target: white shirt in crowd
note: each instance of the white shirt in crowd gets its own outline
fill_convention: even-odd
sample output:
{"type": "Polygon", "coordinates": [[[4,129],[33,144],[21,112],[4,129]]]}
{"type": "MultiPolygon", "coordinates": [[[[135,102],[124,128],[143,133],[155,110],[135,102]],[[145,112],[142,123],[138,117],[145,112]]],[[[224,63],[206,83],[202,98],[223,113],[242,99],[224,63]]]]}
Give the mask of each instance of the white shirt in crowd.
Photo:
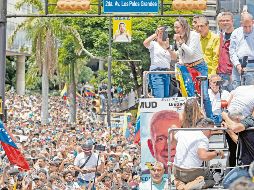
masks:
{"type": "Polygon", "coordinates": [[[240,64],[239,59],[241,59],[245,56],[248,56],[249,61],[250,60],[254,60],[254,30],[252,30],[252,32],[248,34],[245,34],[243,31],[243,27],[239,27],[233,31],[231,35],[230,42],[229,51],[230,59],[234,66],[238,66],[236,65],[240,64]]]}
{"type": "Polygon", "coordinates": [[[80,190],[81,189],[77,182],[73,182],[69,184],[67,182],[65,189],[66,190],[80,190]]]}
{"type": "Polygon", "coordinates": [[[243,113],[241,114],[245,117],[249,115],[253,112],[254,104],[254,85],[247,85],[245,86],[240,86],[235,89],[236,90],[231,91],[231,94],[233,97],[228,107],[228,109],[229,113],[234,112],[235,114],[236,110],[238,113],[243,113]]]}
{"type": "MultiPolygon", "coordinates": [[[[88,161],[84,167],[82,169],[86,168],[90,169],[88,168],[95,168],[97,164],[98,156],[98,154],[94,153],[92,153],[92,154],[88,161]]],[[[78,154],[74,161],[74,165],[80,167],[84,164],[87,158],[87,156],[83,153],[85,152],[82,152],[78,154]]],[[[86,181],[89,181],[95,177],[95,172],[90,173],[85,174],[79,173],[78,179],[79,178],[80,178],[86,181]]],[[[99,158],[98,165],[102,164],[101,163],[100,159],[99,158]]]]}
{"type": "Polygon", "coordinates": [[[158,68],[170,68],[171,57],[169,51],[164,49],[162,46],[160,46],[158,42],[154,41],[152,41],[149,46],[148,48],[150,53],[151,64],[150,69],[151,70],[158,68]]]}
{"type": "Polygon", "coordinates": [[[168,190],[168,179],[165,179],[163,178],[160,184],[157,184],[152,181],[151,178],[149,180],[143,183],[140,183],[139,188],[139,190],[168,190]]]}
{"type": "Polygon", "coordinates": [[[178,131],[175,135],[175,139],[177,140],[176,153],[174,160],[174,165],[178,166],[178,167],[186,169],[195,168],[201,167],[203,162],[198,156],[197,152],[199,148],[204,148],[202,149],[208,150],[209,146],[209,142],[208,138],[204,135],[202,131],[178,131]]]}
{"type": "Polygon", "coordinates": [[[200,41],[200,36],[197,32],[193,31],[190,31],[190,35],[188,40],[187,42],[182,44],[179,48],[178,50],[179,58],[183,64],[188,63],[192,63],[199,60],[203,58],[203,54],[200,41]]]}
{"type": "Polygon", "coordinates": [[[214,94],[212,90],[210,89],[208,89],[208,92],[210,99],[212,107],[212,111],[214,115],[221,115],[221,100],[226,100],[228,102],[231,96],[229,92],[225,90],[222,90],[221,94],[219,91],[217,94],[214,94]]]}

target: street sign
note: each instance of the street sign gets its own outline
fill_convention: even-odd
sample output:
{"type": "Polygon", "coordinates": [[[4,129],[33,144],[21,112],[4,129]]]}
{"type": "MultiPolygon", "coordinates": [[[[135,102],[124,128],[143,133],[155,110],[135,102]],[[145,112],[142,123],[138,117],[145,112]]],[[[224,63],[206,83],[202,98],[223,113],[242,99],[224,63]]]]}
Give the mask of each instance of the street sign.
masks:
{"type": "Polygon", "coordinates": [[[103,0],[104,13],[158,13],[159,8],[159,4],[158,0],[103,0]]]}

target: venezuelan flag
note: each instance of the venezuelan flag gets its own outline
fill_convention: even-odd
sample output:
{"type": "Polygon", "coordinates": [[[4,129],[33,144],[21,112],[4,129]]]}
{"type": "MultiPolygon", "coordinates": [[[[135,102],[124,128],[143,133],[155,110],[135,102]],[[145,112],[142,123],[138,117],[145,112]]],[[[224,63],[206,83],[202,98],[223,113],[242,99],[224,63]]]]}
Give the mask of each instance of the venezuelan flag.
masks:
{"type": "Polygon", "coordinates": [[[177,70],[179,74],[178,73],[177,79],[179,80],[180,84],[180,89],[182,93],[182,96],[187,97],[191,97],[195,96],[195,88],[192,77],[189,71],[186,66],[182,65],[177,65],[177,70]]]}
{"type": "Polygon", "coordinates": [[[95,94],[94,91],[93,91],[90,89],[85,89],[85,96],[89,96],[92,97],[93,96],[94,98],[95,94]]]}
{"type": "Polygon", "coordinates": [[[60,94],[61,96],[62,97],[67,96],[67,89],[68,87],[66,83],[65,84],[65,85],[63,89],[60,94]]]}
{"type": "Polygon", "coordinates": [[[11,134],[8,133],[3,124],[1,120],[0,121],[0,141],[1,145],[5,152],[11,164],[17,165],[18,166],[23,170],[30,170],[29,164],[28,163],[23,155],[19,150],[17,146],[11,137],[11,134]]]}
{"type": "Polygon", "coordinates": [[[201,75],[200,72],[199,73],[196,69],[192,68],[187,68],[192,78],[192,79],[194,86],[195,89],[198,94],[201,94],[200,81],[198,81],[196,77],[201,75]]]}

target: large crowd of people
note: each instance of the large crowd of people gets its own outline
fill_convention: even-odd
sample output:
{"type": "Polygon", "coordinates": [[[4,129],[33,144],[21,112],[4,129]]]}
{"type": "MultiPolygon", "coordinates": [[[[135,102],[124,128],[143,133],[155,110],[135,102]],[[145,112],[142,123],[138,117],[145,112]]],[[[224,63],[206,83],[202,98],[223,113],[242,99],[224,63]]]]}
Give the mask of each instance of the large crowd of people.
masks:
{"type": "Polygon", "coordinates": [[[3,150],[1,148],[1,189],[21,189],[25,190],[32,189],[40,190],[45,189],[63,190],[104,189],[134,189],[140,183],[140,169],[139,165],[140,159],[140,149],[139,145],[133,143],[133,128],[130,124],[130,134],[127,139],[123,132],[117,128],[112,128],[112,135],[110,136],[109,131],[105,125],[103,120],[99,119],[97,115],[90,111],[91,107],[91,100],[82,98],[78,98],[77,109],[77,124],[67,124],[69,116],[67,101],[59,97],[51,96],[49,100],[49,124],[43,126],[40,121],[40,112],[41,96],[37,95],[25,96],[20,96],[8,93],[6,103],[8,110],[8,121],[6,126],[15,138],[15,142],[29,163],[30,167],[30,171],[19,171],[14,165],[10,166],[8,159],[3,150]]]}
{"type": "MultiPolygon", "coordinates": [[[[170,71],[171,60],[178,60],[180,65],[184,65],[188,72],[182,73],[184,78],[186,93],[189,97],[195,85],[195,96],[198,90],[195,83],[198,75],[205,77],[201,83],[203,111],[196,98],[188,99],[181,114],[176,113],[173,119],[173,113],[167,110],[159,112],[152,117],[150,130],[153,135],[148,141],[149,147],[155,158],[156,162],[151,164],[149,170],[151,177],[147,182],[141,183],[140,152],[140,143],[134,143],[134,124],[130,123],[128,127],[128,136],[119,128],[108,129],[103,119],[92,111],[92,99],[95,95],[93,88],[87,84],[78,84],[78,90],[82,96],[86,92],[87,98],[77,98],[77,123],[69,123],[68,101],[58,96],[49,96],[49,119],[46,125],[41,124],[41,95],[19,96],[12,93],[7,93],[5,103],[8,108],[8,117],[5,126],[12,135],[16,144],[29,163],[30,171],[21,171],[15,166],[10,164],[5,153],[1,147],[0,184],[1,189],[40,190],[118,190],[154,189],[163,190],[168,189],[168,180],[162,177],[168,166],[167,136],[153,134],[163,128],[163,132],[167,133],[171,123],[174,127],[191,128],[204,128],[200,131],[181,131],[174,134],[171,148],[175,150],[175,156],[169,159],[173,162],[174,183],[179,190],[209,188],[213,187],[215,182],[209,172],[201,168],[204,161],[209,161],[219,156],[224,158],[224,152],[217,150],[209,151],[209,139],[213,134],[208,128],[221,125],[228,128],[226,136],[229,147],[229,166],[243,165],[230,171],[223,180],[222,185],[228,189],[239,177],[245,177],[246,183],[250,181],[249,166],[254,160],[254,146],[253,131],[248,129],[254,126],[254,84],[253,73],[248,70],[254,68],[253,16],[245,11],[241,16],[241,27],[234,29],[233,20],[233,14],[229,12],[223,12],[218,16],[219,34],[216,34],[209,30],[209,21],[204,15],[197,15],[193,18],[192,29],[185,18],[177,18],[174,24],[175,33],[174,38],[176,50],[170,48],[169,39],[164,36],[165,27],[158,27],[155,32],[144,41],[143,45],[149,49],[151,60],[150,71],[170,71]],[[192,84],[187,79],[193,79],[192,84]],[[237,149],[237,143],[241,148],[237,149]]],[[[170,82],[171,76],[167,74],[151,74],[148,79],[154,98],[170,97],[170,82]]],[[[102,112],[106,111],[107,85],[103,82],[97,92],[101,100],[102,112]]],[[[122,87],[117,87],[111,91],[118,93],[119,105],[122,103],[123,93],[122,87]]]]}

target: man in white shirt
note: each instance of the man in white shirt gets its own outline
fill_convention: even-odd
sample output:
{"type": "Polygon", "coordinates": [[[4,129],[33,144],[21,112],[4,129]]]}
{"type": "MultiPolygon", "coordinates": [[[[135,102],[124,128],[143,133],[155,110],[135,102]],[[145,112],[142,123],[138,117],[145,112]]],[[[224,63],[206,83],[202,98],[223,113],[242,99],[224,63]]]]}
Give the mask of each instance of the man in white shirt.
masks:
{"type": "Polygon", "coordinates": [[[65,186],[65,190],[82,190],[80,186],[79,186],[77,182],[74,181],[74,173],[73,175],[72,171],[68,170],[64,172],[63,176],[66,183],[65,186]]]}
{"type": "MultiPolygon", "coordinates": [[[[254,110],[254,78],[251,78],[249,82],[253,85],[240,86],[235,89],[236,90],[231,91],[230,95],[231,95],[229,100],[228,103],[228,109],[227,109],[230,114],[237,112],[242,114],[243,117],[246,117],[252,114],[254,110]]],[[[226,138],[229,146],[229,152],[233,154],[229,154],[229,165],[230,167],[234,167],[236,164],[236,154],[235,154],[237,147],[236,143],[232,140],[228,134],[226,134],[226,138]]]]}
{"type": "Polygon", "coordinates": [[[215,183],[209,174],[209,172],[202,167],[203,161],[208,161],[218,156],[224,157],[223,151],[209,151],[209,142],[208,138],[212,135],[210,130],[205,130],[205,128],[211,128],[214,126],[213,120],[206,118],[200,120],[197,124],[197,128],[204,128],[204,130],[200,131],[178,131],[174,136],[177,142],[175,159],[174,160],[173,172],[175,177],[175,183],[178,190],[191,189],[198,189],[212,187],[215,183]]]}
{"type": "Polygon", "coordinates": [[[237,110],[242,113],[244,117],[248,116],[249,115],[253,112],[254,106],[254,78],[252,78],[252,80],[251,84],[253,85],[240,86],[238,87],[230,93],[231,95],[229,102],[228,109],[229,112],[236,110],[237,110]]]}
{"type": "Polygon", "coordinates": [[[241,19],[241,27],[238,28],[233,31],[231,35],[229,49],[230,59],[234,67],[232,73],[232,79],[233,83],[232,84],[234,88],[234,89],[238,86],[240,85],[241,75],[243,78],[243,82],[247,85],[249,85],[249,79],[254,77],[254,73],[252,72],[244,72],[244,69],[254,69],[254,39],[253,20],[253,16],[246,12],[242,14],[241,19]]]}
{"type": "Polygon", "coordinates": [[[78,172],[79,170],[78,181],[79,185],[83,187],[84,186],[88,186],[89,182],[95,178],[95,172],[99,170],[100,170],[101,161],[100,160],[98,154],[97,154],[92,151],[93,147],[93,143],[92,140],[88,139],[82,146],[83,152],[79,153],[75,159],[74,162],[75,168],[78,172]]]}
{"type": "Polygon", "coordinates": [[[220,124],[222,121],[222,115],[221,117],[222,109],[222,102],[228,102],[230,98],[230,94],[228,91],[224,90],[221,89],[222,85],[222,81],[223,82],[220,76],[218,75],[211,75],[210,78],[209,83],[210,89],[208,89],[208,93],[211,101],[212,106],[212,110],[214,119],[213,119],[216,125],[220,125],[220,124]]]}
{"type": "Polygon", "coordinates": [[[118,27],[118,31],[117,29],[115,36],[114,34],[113,41],[116,42],[131,42],[131,37],[128,33],[126,29],[126,24],[124,22],[120,22],[118,27]]]}
{"type": "Polygon", "coordinates": [[[144,183],[141,183],[139,186],[139,190],[168,190],[168,183],[167,179],[165,179],[164,180],[163,175],[165,171],[164,166],[161,162],[157,162],[157,160],[153,165],[151,169],[150,168],[151,178],[149,180],[144,183]]]}

